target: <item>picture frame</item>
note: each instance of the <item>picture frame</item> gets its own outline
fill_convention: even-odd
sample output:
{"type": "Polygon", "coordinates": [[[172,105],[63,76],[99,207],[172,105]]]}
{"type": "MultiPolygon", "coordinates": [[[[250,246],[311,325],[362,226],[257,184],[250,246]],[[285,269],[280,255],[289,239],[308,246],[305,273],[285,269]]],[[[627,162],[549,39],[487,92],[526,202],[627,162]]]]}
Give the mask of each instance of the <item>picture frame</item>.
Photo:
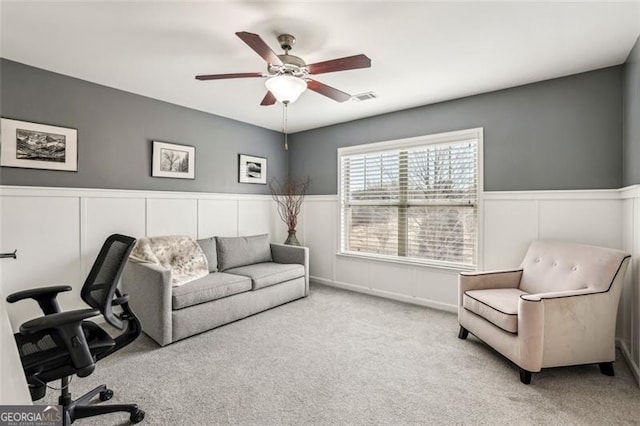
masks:
{"type": "Polygon", "coordinates": [[[186,145],[157,141],[153,141],[152,154],[152,177],[174,178],[187,179],[195,179],[195,147],[186,145]]]}
{"type": "Polygon", "coordinates": [[[77,136],[77,129],[56,126],[6,118],[0,118],[0,145],[1,143],[0,158],[0,166],[7,167],[77,172],[78,157],[77,136]]]}
{"type": "Polygon", "coordinates": [[[238,181],[242,183],[262,184],[266,185],[267,171],[267,159],[263,157],[259,157],[242,154],[239,154],[238,181]]]}

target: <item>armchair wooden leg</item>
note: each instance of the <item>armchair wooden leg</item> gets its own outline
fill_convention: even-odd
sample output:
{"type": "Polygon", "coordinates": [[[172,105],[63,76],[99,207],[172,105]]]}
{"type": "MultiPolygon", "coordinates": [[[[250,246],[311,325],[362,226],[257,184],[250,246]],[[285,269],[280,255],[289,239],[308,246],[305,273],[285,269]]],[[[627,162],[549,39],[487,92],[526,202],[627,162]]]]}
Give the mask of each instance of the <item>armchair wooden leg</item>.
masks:
{"type": "Polygon", "coordinates": [[[459,335],[458,333],[458,338],[463,340],[467,338],[469,332],[464,327],[460,326],[459,335]]]}
{"type": "Polygon", "coordinates": [[[529,385],[531,382],[532,377],[532,373],[529,371],[519,368],[520,381],[524,384],[529,385]]]}
{"type": "Polygon", "coordinates": [[[609,376],[615,376],[614,368],[613,366],[613,362],[606,362],[604,363],[599,363],[599,367],[602,374],[609,376]]]}

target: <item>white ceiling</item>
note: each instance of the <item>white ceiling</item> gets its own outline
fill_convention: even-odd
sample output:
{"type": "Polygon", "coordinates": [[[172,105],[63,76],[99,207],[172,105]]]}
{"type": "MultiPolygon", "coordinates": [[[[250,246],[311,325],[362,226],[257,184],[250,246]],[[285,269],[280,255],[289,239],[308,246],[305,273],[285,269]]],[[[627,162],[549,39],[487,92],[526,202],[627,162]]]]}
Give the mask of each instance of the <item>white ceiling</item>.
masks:
{"type": "Polygon", "coordinates": [[[372,68],[319,75],[316,79],[352,94],[373,91],[380,97],[371,101],[338,103],[308,90],[289,109],[289,132],[294,132],[431,103],[615,65],[623,63],[640,32],[640,2],[580,2],[475,2],[325,1],[321,2],[163,1],[106,2],[90,1],[1,1],[1,55],[9,59],[78,78],[276,130],[282,130],[282,106],[260,107],[265,91],[263,79],[242,79],[200,82],[193,78],[198,74],[266,71],[264,61],[234,34],[237,30],[258,33],[279,54],[276,36],[286,31],[296,36],[297,42],[292,52],[310,63],[363,53],[372,58],[372,68]]]}

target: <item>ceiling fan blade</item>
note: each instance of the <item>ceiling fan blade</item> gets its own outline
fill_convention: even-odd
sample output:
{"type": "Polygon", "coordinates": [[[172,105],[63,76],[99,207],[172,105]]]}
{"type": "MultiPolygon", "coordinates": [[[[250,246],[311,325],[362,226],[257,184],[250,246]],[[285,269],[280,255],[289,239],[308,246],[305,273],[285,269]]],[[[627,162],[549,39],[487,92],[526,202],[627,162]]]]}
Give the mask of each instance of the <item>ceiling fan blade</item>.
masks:
{"type": "Polygon", "coordinates": [[[274,51],[261,39],[259,35],[247,32],[236,32],[236,35],[241,39],[259,55],[266,61],[270,64],[277,65],[284,65],[280,59],[274,51]]]}
{"type": "Polygon", "coordinates": [[[318,93],[330,98],[338,102],[343,102],[347,101],[352,98],[349,94],[332,87],[325,84],[312,79],[307,79],[307,88],[318,93]]]}
{"type": "Polygon", "coordinates": [[[269,90],[263,99],[260,105],[263,106],[268,106],[272,105],[276,103],[276,99],[274,95],[269,90]]]}
{"type": "Polygon", "coordinates": [[[352,56],[306,65],[310,74],[319,74],[354,69],[367,68],[371,66],[371,60],[365,54],[361,54],[352,56]]]}
{"type": "Polygon", "coordinates": [[[263,77],[264,73],[254,72],[252,73],[241,73],[221,74],[203,75],[199,75],[195,77],[198,80],[214,80],[223,79],[240,78],[263,77]]]}

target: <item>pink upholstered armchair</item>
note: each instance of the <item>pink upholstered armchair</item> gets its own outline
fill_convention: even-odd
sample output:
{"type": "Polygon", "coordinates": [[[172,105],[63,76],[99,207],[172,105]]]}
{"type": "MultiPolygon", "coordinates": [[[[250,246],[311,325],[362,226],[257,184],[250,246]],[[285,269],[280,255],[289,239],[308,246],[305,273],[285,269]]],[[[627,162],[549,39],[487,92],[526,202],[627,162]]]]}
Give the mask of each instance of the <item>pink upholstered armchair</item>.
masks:
{"type": "Polygon", "coordinates": [[[543,368],[598,363],[602,374],[614,376],[613,363],[615,356],[615,328],[618,303],[622,284],[631,256],[624,252],[606,248],[553,241],[534,241],[530,246],[522,263],[517,269],[491,272],[462,273],[459,278],[459,301],[458,316],[460,327],[458,338],[465,340],[470,332],[513,362],[519,367],[521,381],[526,384],[531,383],[531,374],[543,368]]]}

